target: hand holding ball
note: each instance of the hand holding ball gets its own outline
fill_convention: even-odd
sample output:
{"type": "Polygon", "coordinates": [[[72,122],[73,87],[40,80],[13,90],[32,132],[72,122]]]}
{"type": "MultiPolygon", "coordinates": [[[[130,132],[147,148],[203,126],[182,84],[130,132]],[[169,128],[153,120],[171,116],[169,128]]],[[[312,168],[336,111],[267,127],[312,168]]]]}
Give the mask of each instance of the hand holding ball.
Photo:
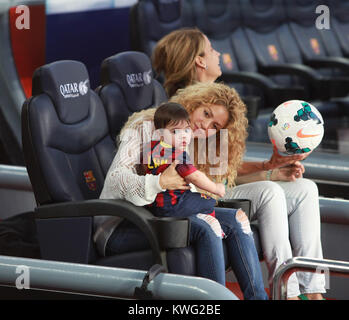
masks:
{"type": "Polygon", "coordinates": [[[276,108],[273,112],[268,125],[268,133],[271,143],[277,148],[279,152],[288,154],[288,155],[305,153],[313,151],[321,143],[324,133],[324,121],[319,111],[312,105],[304,101],[298,100],[292,100],[283,103],[276,108]]]}

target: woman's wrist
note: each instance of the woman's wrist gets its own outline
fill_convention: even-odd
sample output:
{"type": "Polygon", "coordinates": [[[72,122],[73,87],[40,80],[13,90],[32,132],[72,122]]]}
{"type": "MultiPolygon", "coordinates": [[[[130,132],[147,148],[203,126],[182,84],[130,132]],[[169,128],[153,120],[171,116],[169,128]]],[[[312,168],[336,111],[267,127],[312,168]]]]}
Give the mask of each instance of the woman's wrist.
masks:
{"type": "Polygon", "coordinates": [[[264,160],[262,163],[262,170],[266,171],[271,170],[273,169],[271,164],[269,160],[264,160]]]}
{"type": "Polygon", "coordinates": [[[273,181],[277,181],[278,179],[278,169],[273,169],[271,170],[267,170],[266,173],[266,180],[273,181]]]}

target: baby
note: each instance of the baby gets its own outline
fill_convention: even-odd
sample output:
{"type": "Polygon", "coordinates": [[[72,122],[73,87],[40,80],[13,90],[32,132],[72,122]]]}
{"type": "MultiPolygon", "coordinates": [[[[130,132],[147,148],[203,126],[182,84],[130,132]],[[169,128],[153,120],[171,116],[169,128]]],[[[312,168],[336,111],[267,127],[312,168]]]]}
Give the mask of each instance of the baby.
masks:
{"type": "MultiPolygon", "coordinates": [[[[155,129],[160,131],[161,140],[152,140],[148,146],[147,161],[143,161],[146,173],[156,175],[164,171],[173,162],[177,160],[179,164],[176,167],[177,172],[183,177],[188,184],[191,183],[201,189],[221,197],[225,196],[225,186],[221,183],[216,183],[210,180],[204,173],[200,171],[192,164],[186,149],[192,139],[192,132],[188,113],[181,104],[173,103],[164,103],[155,111],[154,120],[155,129]]],[[[154,215],[164,217],[186,217],[199,213],[204,214],[215,215],[214,207],[216,204],[216,200],[204,194],[187,190],[167,190],[158,194],[154,202],[147,207],[154,215]]]]}

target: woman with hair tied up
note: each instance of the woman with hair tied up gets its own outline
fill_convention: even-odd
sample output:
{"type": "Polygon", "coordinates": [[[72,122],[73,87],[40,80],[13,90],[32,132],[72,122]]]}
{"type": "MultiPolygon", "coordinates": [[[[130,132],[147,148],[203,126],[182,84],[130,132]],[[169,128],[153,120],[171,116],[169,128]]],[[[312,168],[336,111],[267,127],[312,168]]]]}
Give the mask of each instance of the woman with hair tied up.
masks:
{"type": "MultiPolygon", "coordinates": [[[[250,199],[252,203],[250,217],[251,221],[258,220],[261,243],[265,260],[269,271],[269,284],[271,284],[277,268],[285,261],[295,256],[302,256],[323,259],[320,232],[320,215],[317,185],[313,181],[303,178],[304,167],[300,162],[308,155],[281,156],[275,147],[271,159],[260,162],[239,162],[238,168],[230,162],[237,157],[237,152],[242,158],[244,150],[237,145],[233,138],[229,142],[229,166],[237,175],[228,177],[225,198],[250,199]]],[[[172,32],[161,39],[154,49],[152,59],[154,70],[165,78],[164,85],[168,95],[176,102],[183,103],[175,94],[179,90],[196,83],[213,83],[221,74],[219,57],[220,53],[215,51],[206,35],[196,28],[184,28],[172,32]]],[[[323,299],[322,295],[325,291],[325,278],[322,274],[298,272],[291,275],[288,284],[288,299],[323,299]]],[[[208,131],[211,117],[210,113],[202,115],[202,121],[192,125],[196,128],[208,131]]],[[[232,119],[231,125],[239,119],[232,119]]]]}

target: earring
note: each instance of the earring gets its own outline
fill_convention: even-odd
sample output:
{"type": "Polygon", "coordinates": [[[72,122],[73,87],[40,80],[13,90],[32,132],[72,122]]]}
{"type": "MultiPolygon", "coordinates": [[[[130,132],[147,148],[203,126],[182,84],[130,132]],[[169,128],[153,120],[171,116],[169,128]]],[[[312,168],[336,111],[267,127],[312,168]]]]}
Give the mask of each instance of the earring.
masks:
{"type": "Polygon", "coordinates": [[[206,71],[208,68],[208,67],[205,63],[204,68],[206,71]]]}

